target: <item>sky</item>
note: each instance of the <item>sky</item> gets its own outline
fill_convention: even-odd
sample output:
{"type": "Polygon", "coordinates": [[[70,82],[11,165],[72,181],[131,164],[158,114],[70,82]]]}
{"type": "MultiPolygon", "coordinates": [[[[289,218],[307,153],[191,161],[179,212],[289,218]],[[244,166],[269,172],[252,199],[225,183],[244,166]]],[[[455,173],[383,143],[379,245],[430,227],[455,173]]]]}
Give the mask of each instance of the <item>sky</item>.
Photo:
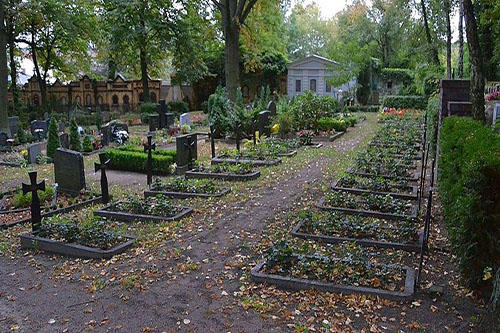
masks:
{"type": "MultiPolygon", "coordinates": [[[[346,7],[346,5],[352,3],[352,0],[304,0],[302,3],[305,5],[315,2],[319,5],[323,18],[328,19],[333,17],[337,13],[346,7]]],[[[293,0],[292,3],[294,4],[298,2],[297,0],[293,0]]],[[[367,3],[372,3],[368,0],[367,3]]]]}

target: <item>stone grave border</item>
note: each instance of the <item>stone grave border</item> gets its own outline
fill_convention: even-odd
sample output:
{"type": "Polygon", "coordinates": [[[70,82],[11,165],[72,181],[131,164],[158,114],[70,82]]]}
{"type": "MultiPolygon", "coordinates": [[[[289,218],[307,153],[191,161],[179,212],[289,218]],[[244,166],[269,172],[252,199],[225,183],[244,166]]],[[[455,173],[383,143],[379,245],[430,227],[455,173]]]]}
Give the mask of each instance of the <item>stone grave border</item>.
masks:
{"type": "Polygon", "coordinates": [[[359,172],[355,170],[352,166],[351,166],[347,168],[346,172],[356,175],[373,178],[377,178],[379,177],[387,179],[391,179],[407,181],[412,182],[418,182],[420,177],[420,174],[418,170],[413,171],[413,177],[408,177],[394,176],[388,175],[374,174],[359,172]]]}
{"type": "Polygon", "coordinates": [[[211,159],[211,163],[214,164],[220,164],[224,163],[231,164],[252,164],[256,166],[274,166],[279,164],[283,161],[279,158],[272,160],[262,160],[240,159],[228,158],[221,156],[220,157],[216,157],[211,159]]]}
{"type": "Polygon", "coordinates": [[[331,186],[331,190],[336,191],[342,191],[351,193],[356,194],[369,194],[386,195],[390,195],[394,198],[401,199],[414,200],[418,200],[418,186],[414,185],[408,185],[411,189],[412,193],[408,194],[393,192],[382,192],[363,189],[355,188],[349,188],[337,186],[339,180],[335,180],[331,186]]]}
{"type": "Polygon", "coordinates": [[[37,235],[39,231],[33,233],[20,235],[21,247],[23,249],[33,249],[72,257],[76,257],[90,259],[108,259],[129,249],[135,242],[136,238],[128,236],[121,236],[125,238],[125,242],[118,245],[108,250],[103,250],[96,248],[81,245],[73,243],[67,243],[46,238],[40,237],[37,235]]]}
{"type": "Polygon", "coordinates": [[[186,179],[202,178],[213,179],[228,181],[249,181],[254,180],[259,178],[261,174],[259,170],[254,171],[254,172],[247,174],[218,173],[203,172],[193,171],[186,171],[185,176],[186,179]]]}
{"type": "MultiPolygon", "coordinates": [[[[43,213],[41,216],[43,218],[48,217],[59,214],[63,214],[75,210],[80,209],[93,204],[98,203],[102,201],[102,195],[94,198],[81,202],[65,207],[43,213]]],[[[19,224],[25,223],[31,221],[31,217],[29,217],[7,224],[1,224],[0,229],[6,229],[19,224]]]]}
{"type": "Polygon", "coordinates": [[[153,215],[148,215],[136,214],[124,212],[120,212],[111,210],[111,204],[104,207],[95,211],[94,215],[102,217],[111,218],[119,221],[128,222],[140,221],[157,222],[169,222],[179,220],[184,217],[188,216],[193,213],[193,208],[189,207],[179,207],[184,210],[174,216],[168,217],[164,217],[153,215]]]}
{"type": "Polygon", "coordinates": [[[304,145],[303,148],[305,149],[309,148],[314,149],[318,149],[322,147],[323,147],[323,143],[319,142],[317,143],[312,143],[309,145],[304,145]]]}
{"type": "Polygon", "coordinates": [[[279,157],[285,157],[289,158],[293,157],[297,155],[297,150],[293,150],[287,153],[278,154],[279,157]]]}
{"type": "MultiPolygon", "coordinates": [[[[348,237],[332,236],[321,235],[311,234],[305,233],[300,231],[304,224],[304,221],[297,224],[292,230],[291,235],[298,238],[309,240],[319,241],[331,244],[336,244],[346,242],[354,242],[358,245],[366,247],[388,248],[407,251],[412,252],[419,253],[423,245],[423,241],[424,233],[420,231],[419,234],[419,239],[417,244],[396,242],[382,241],[359,238],[348,237]]],[[[393,228],[387,227],[384,229],[395,229],[393,228]]]]}
{"type": "Polygon", "coordinates": [[[325,206],[325,200],[321,199],[316,205],[316,207],[323,210],[332,211],[338,211],[353,215],[366,216],[392,220],[397,220],[416,219],[418,211],[416,205],[412,206],[410,215],[405,215],[389,213],[384,213],[382,212],[365,210],[348,208],[333,206],[325,206]]]}
{"type": "Polygon", "coordinates": [[[5,162],[2,160],[0,160],[0,166],[5,166],[9,167],[20,168],[21,166],[21,164],[13,163],[9,162],[5,162]]]}
{"type": "Polygon", "coordinates": [[[144,190],[144,198],[153,197],[159,195],[175,198],[181,199],[199,197],[204,198],[221,197],[231,192],[231,187],[223,187],[218,189],[220,190],[216,193],[211,194],[205,193],[198,193],[178,192],[164,191],[144,190]]]}
{"type": "Polygon", "coordinates": [[[405,270],[405,288],[404,292],[396,291],[391,291],[366,287],[360,287],[321,282],[313,280],[302,279],[289,277],[285,277],[273,274],[261,273],[260,271],[266,263],[266,260],[262,260],[251,271],[251,280],[257,283],[265,283],[274,285],[281,289],[297,291],[314,289],[326,292],[348,294],[360,294],[371,295],[387,299],[403,301],[408,301],[414,299],[415,289],[415,269],[405,266],[400,267],[405,270]]]}

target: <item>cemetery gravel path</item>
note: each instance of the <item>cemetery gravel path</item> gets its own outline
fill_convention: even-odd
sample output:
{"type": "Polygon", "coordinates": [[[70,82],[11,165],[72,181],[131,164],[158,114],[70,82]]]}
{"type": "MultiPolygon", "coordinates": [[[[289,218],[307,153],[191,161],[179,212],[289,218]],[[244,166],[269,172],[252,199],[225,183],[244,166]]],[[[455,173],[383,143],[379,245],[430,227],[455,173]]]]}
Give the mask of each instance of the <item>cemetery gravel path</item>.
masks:
{"type": "MultiPolygon", "coordinates": [[[[242,298],[232,296],[241,286],[240,280],[248,265],[252,266],[260,258],[250,249],[258,244],[268,221],[293,206],[302,205],[304,198],[316,200],[321,196],[320,182],[324,176],[325,168],[334,161],[326,155],[322,154],[292,174],[284,174],[278,182],[258,190],[258,195],[255,199],[229,204],[222,212],[222,216],[211,229],[189,236],[170,246],[174,248],[181,246],[185,249],[183,255],[200,264],[200,269],[153,283],[143,292],[134,292],[124,301],[124,292],[117,286],[90,294],[79,285],[62,279],[54,280],[50,278],[53,271],[51,266],[65,259],[40,254],[36,260],[27,256],[14,260],[0,257],[0,332],[8,332],[17,324],[20,332],[78,332],[82,331],[111,332],[174,332],[178,331],[195,332],[266,332],[279,330],[273,320],[265,320],[255,311],[243,309],[238,303],[242,298]]],[[[339,154],[344,154],[352,150],[374,132],[376,126],[367,126],[367,120],[333,143],[325,143],[323,149],[333,149],[339,154]]],[[[147,258],[142,258],[144,266],[153,266],[161,271],[172,269],[172,263],[159,260],[147,262],[147,258]]],[[[127,270],[127,261],[115,269],[127,270]]]]}

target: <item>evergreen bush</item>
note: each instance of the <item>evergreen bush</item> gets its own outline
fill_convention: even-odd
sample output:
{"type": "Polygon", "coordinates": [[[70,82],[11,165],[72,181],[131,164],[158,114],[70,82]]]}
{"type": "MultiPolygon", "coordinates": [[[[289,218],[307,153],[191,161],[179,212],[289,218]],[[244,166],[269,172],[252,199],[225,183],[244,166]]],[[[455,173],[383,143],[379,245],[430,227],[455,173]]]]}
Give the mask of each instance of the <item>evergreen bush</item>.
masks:
{"type": "Polygon", "coordinates": [[[47,156],[51,158],[52,159],[56,150],[56,149],[60,147],[60,142],[58,134],[58,125],[55,117],[51,116],[48,129],[48,134],[47,147],[46,152],[47,150],[47,156]]]}
{"type": "Polygon", "coordinates": [[[69,139],[70,149],[76,151],[80,151],[82,150],[80,136],[78,132],[78,126],[74,118],[71,121],[70,128],[70,132],[69,139]]]}

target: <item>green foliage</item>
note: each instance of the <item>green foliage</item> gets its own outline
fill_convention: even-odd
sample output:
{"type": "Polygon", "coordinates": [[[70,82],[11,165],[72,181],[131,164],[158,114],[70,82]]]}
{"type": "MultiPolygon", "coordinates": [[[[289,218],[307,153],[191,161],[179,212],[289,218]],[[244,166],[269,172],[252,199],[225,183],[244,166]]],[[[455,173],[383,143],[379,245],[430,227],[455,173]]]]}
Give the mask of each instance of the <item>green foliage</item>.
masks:
{"type": "Polygon", "coordinates": [[[439,114],[440,106],[440,99],[438,95],[436,95],[429,98],[428,103],[426,110],[427,118],[427,136],[426,141],[431,144],[431,151],[434,152],[436,151],[436,147],[438,131],[439,114]]]}
{"type": "Polygon", "coordinates": [[[27,142],[27,139],[26,134],[24,130],[22,125],[20,123],[18,129],[18,130],[16,134],[16,139],[18,140],[19,144],[23,144],[27,142]]]}
{"type": "Polygon", "coordinates": [[[403,83],[410,83],[413,81],[413,77],[408,69],[400,68],[383,68],[380,73],[381,78],[386,81],[392,80],[393,81],[403,83]]]}
{"type": "Polygon", "coordinates": [[[500,249],[498,245],[500,240],[500,183],[500,138],[488,127],[477,121],[467,118],[450,117],[445,119],[441,130],[439,163],[440,191],[442,199],[443,213],[453,252],[456,256],[458,265],[466,282],[473,287],[479,287],[490,284],[492,280],[484,281],[483,276],[485,271],[488,267],[496,271],[500,266],[500,249]]]}
{"type": "MultiPolygon", "coordinates": [[[[328,117],[324,117],[319,119],[318,124],[318,128],[324,131],[329,131],[333,130],[337,132],[345,132],[350,125],[351,125],[351,121],[341,117],[336,118],[328,117]]],[[[354,120],[355,122],[355,118],[353,118],[354,120]]]]}
{"type": "Polygon", "coordinates": [[[78,132],[78,126],[74,118],[71,121],[70,128],[70,132],[69,139],[70,149],[76,151],[80,151],[82,150],[80,136],[78,132]]]}
{"type": "Polygon", "coordinates": [[[91,136],[86,135],[83,140],[82,147],[83,152],[92,152],[93,150],[93,148],[91,136]]]}
{"type": "Polygon", "coordinates": [[[296,130],[307,129],[317,130],[318,128],[317,123],[320,118],[333,116],[337,111],[337,101],[330,96],[325,96],[321,97],[309,91],[305,91],[305,92],[293,100],[290,105],[290,111],[294,118],[296,130]]]}
{"type": "Polygon", "coordinates": [[[349,106],[345,106],[343,110],[343,113],[364,112],[375,112],[375,113],[380,111],[380,106],[376,105],[361,105],[357,104],[355,105],[349,106]]]}
{"type": "Polygon", "coordinates": [[[218,86],[214,94],[210,95],[208,102],[209,122],[210,126],[213,126],[215,133],[217,137],[222,137],[229,129],[228,119],[229,115],[233,112],[233,108],[227,94],[226,89],[221,86],[218,86]]]}
{"type": "Polygon", "coordinates": [[[293,128],[294,123],[294,119],[291,113],[286,111],[284,112],[279,112],[276,116],[274,120],[274,122],[278,124],[279,128],[278,133],[282,136],[283,136],[291,132],[293,128]]]}
{"type": "Polygon", "coordinates": [[[48,129],[47,149],[46,149],[48,157],[53,158],[55,153],[56,149],[60,147],[60,142],[58,134],[58,126],[55,117],[51,117],[48,129]]]}
{"type": "Polygon", "coordinates": [[[385,96],[382,103],[382,107],[386,107],[398,109],[418,109],[422,110],[426,109],[427,105],[427,101],[426,97],[422,96],[404,96],[395,95],[391,96],[385,96]]]}
{"type": "Polygon", "coordinates": [[[237,88],[236,97],[235,106],[240,109],[244,108],[243,96],[242,94],[241,87],[239,87],[237,88]]]}
{"type": "Polygon", "coordinates": [[[190,112],[188,103],[184,101],[172,101],[167,104],[170,112],[174,113],[176,116],[177,117],[181,114],[190,112]]]}
{"type": "MultiPolygon", "coordinates": [[[[139,147],[131,145],[124,145],[113,148],[121,151],[130,152],[145,153],[143,147],[139,147]]],[[[168,150],[156,149],[158,150],[153,150],[152,153],[154,155],[165,156],[169,156],[173,158],[174,160],[176,157],[176,150],[168,150]]]]}
{"type": "MultiPolygon", "coordinates": [[[[122,150],[116,149],[105,150],[106,158],[110,160],[110,169],[129,171],[133,172],[146,173],[147,159],[147,154],[143,152],[122,150]]],[[[152,156],[153,166],[153,173],[159,175],[166,175],[170,173],[171,167],[175,160],[172,152],[171,155],[154,153],[152,156]]]]}
{"type": "Polygon", "coordinates": [[[148,123],[149,121],[149,117],[157,114],[156,111],[156,104],[154,103],[142,103],[140,107],[140,114],[141,122],[144,123],[148,123]]]}
{"type": "Polygon", "coordinates": [[[95,124],[97,128],[97,129],[99,132],[102,126],[103,121],[101,109],[99,106],[95,115],[95,124]]]}
{"type": "Polygon", "coordinates": [[[366,105],[369,101],[371,93],[371,88],[372,84],[371,79],[371,68],[369,63],[364,64],[357,77],[358,87],[356,91],[356,95],[357,99],[362,105],[366,105]]]}
{"type": "MultiPolygon", "coordinates": [[[[13,198],[13,205],[15,208],[28,207],[31,205],[32,197],[32,193],[30,192],[26,193],[28,194],[23,194],[22,191],[18,191],[13,198]]],[[[47,186],[44,191],[37,190],[38,194],[39,200],[41,204],[43,203],[51,200],[55,192],[53,187],[47,186]]]]}

